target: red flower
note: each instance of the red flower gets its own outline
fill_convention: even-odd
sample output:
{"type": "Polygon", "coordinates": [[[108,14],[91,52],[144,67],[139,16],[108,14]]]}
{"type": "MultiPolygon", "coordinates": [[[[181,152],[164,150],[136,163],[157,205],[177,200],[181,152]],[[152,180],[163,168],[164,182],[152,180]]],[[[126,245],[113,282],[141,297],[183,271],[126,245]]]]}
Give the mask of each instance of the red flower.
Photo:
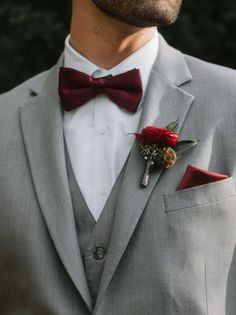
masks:
{"type": "Polygon", "coordinates": [[[166,128],[159,128],[155,126],[149,126],[145,128],[144,128],[141,133],[136,133],[136,136],[137,140],[143,144],[156,144],[161,147],[163,147],[167,146],[174,147],[178,143],[179,135],[166,128]]]}

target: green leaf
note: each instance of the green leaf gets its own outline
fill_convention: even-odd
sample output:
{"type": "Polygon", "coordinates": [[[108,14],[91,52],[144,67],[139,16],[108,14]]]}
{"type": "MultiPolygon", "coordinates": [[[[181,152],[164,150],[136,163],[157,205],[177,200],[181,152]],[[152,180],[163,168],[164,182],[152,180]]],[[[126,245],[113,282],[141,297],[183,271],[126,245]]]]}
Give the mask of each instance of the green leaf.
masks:
{"type": "Polygon", "coordinates": [[[166,129],[168,129],[172,131],[176,131],[177,128],[179,123],[179,118],[175,119],[177,120],[171,122],[171,123],[166,126],[166,129]]]}
{"type": "Polygon", "coordinates": [[[179,141],[177,144],[174,148],[174,149],[176,152],[177,153],[181,153],[186,151],[187,150],[192,148],[198,144],[199,140],[185,140],[183,141],[179,141]]]}

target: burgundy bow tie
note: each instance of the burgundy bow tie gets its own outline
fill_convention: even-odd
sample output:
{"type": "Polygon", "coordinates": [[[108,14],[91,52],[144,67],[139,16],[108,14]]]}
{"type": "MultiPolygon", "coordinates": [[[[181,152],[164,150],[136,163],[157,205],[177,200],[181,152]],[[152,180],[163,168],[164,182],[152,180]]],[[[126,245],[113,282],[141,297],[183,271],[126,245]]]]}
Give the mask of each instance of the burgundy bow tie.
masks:
{"type": "Polygon", "coordinates": [[[113,102],[119,106],[135,114],[142,96],[142,83],[140,73],[138,69],[134,69],[119,75],[113,76],[112,75],[100,78],[95,78],[79,71],[69,68],[61,67],[59,77],[59,88],[58,90],[65,110],[70,111],[84,104],[97,95],[105,93],[109,98],[113,102]]]}

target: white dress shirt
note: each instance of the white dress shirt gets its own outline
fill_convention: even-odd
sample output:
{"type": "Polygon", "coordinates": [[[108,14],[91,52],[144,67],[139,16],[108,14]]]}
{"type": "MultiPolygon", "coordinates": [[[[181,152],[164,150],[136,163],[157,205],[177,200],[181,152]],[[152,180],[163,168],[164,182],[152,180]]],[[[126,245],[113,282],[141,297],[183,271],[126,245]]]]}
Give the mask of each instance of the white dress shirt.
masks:
{"type": "MultiPolygon", "coordinates": [[[[85,201],[95,220],[97,221],[104,207],[108,197],[125,163],[135,139],[135,135],[128,135],[137,131],[142,109],[142,99],[139,105],[137,112],[134,114],[120,108],[115,104],[105,95],[97,95],[96,97],[79,108],[69,112],[64,111],[64,134],[73,171],[77,182],[85,201]]],[[[72,48],[69,42],[70,37],[66,37],[64,56],[64,66],[78,70],[97,78],[109,75],[117,75],[135,68],[140,70],[143,87],[143,96],[144,97],[150,74],[152,68],[158,53],[159,40],[157,31],[153,38],[141,48],[117,65],[109,70],[104,70],[92,63],[72,48]]]]}

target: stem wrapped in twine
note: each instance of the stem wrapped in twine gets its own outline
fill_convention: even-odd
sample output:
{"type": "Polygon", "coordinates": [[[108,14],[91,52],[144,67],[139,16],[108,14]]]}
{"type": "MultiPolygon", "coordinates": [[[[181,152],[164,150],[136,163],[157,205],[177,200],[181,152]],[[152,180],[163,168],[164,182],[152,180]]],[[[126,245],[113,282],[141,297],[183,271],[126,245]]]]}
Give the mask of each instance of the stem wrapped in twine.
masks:
{"type": "Polygon", "coordinates": [[[153,164],[153,161],[150,159],[149,159],[146,164],[146,168],[142,179],[141,186],[142,187],[144,188],[148,186],[150,175],[150,171],[153,164]]]}

